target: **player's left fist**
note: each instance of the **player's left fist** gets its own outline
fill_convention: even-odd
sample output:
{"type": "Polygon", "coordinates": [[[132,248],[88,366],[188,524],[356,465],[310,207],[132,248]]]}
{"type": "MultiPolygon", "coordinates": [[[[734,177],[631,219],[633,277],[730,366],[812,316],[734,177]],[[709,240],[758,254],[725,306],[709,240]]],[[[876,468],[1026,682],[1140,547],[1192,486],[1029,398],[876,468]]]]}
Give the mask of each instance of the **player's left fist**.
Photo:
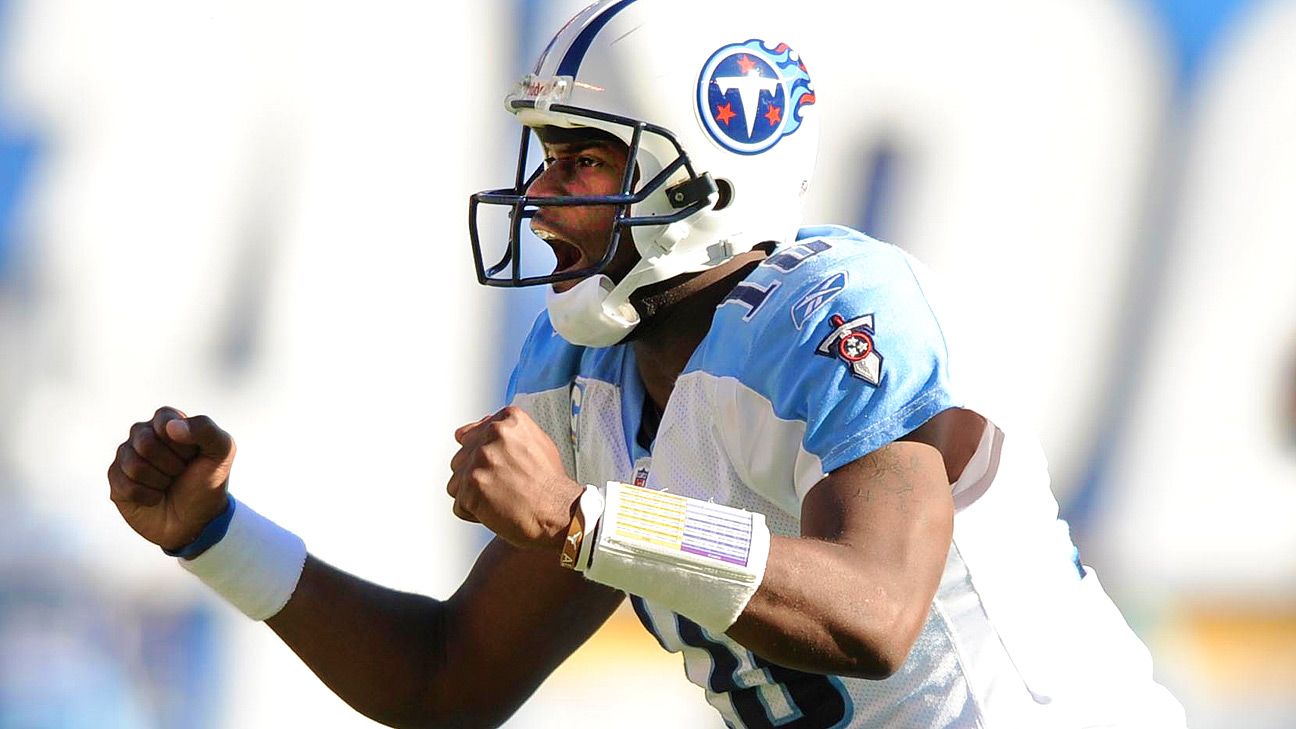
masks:
{"type": "Polygon", "coordinates": [[[452,475],[446,490],[454,500],[454,513],[463,519],[482,523],[506,541],[519,547],[560,549],[583,488],[567,476],[557,449],[550,437],[521,409],[510,406],[475,423],[461,426],[454,434],[461,447],[451,460],[452,475]]]}

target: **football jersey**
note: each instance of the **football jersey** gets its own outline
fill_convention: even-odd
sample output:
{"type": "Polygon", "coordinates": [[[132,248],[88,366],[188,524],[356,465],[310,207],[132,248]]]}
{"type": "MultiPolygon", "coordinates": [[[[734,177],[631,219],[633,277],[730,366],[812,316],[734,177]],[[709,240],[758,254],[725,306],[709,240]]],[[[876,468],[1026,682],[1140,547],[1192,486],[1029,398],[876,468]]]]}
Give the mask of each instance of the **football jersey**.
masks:
{"type": "Polygon", "coordinates": [[[945,408],[970,408],[988,419],[978,450],[952,488],[955,510],[952,544],[928,618],[903,667],[883,681],[805,673],[776,665],[662,606],[631,595],[636,614],[665,650],[682,654],[686,673],[732,728],[1184,726],[1182,708],[1152,677],[1150,657],[1087,568],[1082,567],[1051,492],[1042,451],[1027,431],[996,410],[990,380],[994,332],[959,325],[953,313],[976,314],[969,301],[958,312],[944,305],[924,268],[901,250],[846,228],[827,226],[802,229],[796,241],[777,248],[718,305],[711,327],[676,382],[649,451],[638,440],[645,395],[631,345],[583,349],[560,338],[543,312],[533,327],[509,384],[509,400],[529,413],[557,443],[568,473],[580,483],[623,482],[762,513],[774,535],[800,536],[801,501],[826,474],[909,433],[945,408]]]}

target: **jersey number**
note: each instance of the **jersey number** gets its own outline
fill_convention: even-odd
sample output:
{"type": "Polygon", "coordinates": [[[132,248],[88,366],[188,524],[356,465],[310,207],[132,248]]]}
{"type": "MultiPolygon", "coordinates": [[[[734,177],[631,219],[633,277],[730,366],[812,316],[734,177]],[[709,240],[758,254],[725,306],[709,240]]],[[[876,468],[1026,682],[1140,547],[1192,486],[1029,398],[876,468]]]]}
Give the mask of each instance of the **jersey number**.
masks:
{"type": "MultiPolygon", "coordinates": [[[[766,287],[754,283],[745,281],[738,283],[718,306],[724,306],[731,303],[741,305],[749,311],[741,317],[745,321],[750,321],[769,297],[781,284],[776,280],[766,287]]],[[[830,249],[832,244],[823,240],[817,239],[798,244],[766,258],[760,265],[773,268],[783,273],[789,273],[801,265],[806,259],[830,249]]]]}
{"type": "MultiPolygon", "coordinates": [[[[850,715],[850,699],[840,681],[834,677],[802,672],[776,665],[752,653],[747,653],[753,665],[764,670],[773,683],[765,686],[765,690],[782,689],[782,701],[771,704],[764,698],[761,687],[744,687],[739,683],[740,659],[728,647],[709,638],[700,626],[684,617],[675,616],[680,639],[686,645],[705,651],[710,656],[712,669],[708,679],[708,688],[712,693],[728,695],[742,727],[746,729],[763,729],[777,727],[788,729],[830,729],[843,726],[850,715]]],[[[641,620],[647,612],[639,597],[631,596],[641,620]]]]}

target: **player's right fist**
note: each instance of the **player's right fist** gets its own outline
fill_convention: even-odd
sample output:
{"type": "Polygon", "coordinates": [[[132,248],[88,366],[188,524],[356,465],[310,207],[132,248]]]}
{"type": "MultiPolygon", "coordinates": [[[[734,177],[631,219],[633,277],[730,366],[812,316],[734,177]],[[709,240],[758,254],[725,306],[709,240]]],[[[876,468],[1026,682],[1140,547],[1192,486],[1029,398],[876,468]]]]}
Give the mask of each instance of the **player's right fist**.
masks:
{"type": "Polygon", "coordinates": [[[209,521],[223,512],[226,506],[229,473],[236,451],[233,439],[207,416],[188,417],[176,408],[164,407],[157,410],[151,421],[136,423],[131,427],[129,438],[118,447],[115,458],[107,471],[111,499],[129,526],[147,540],[169,550],[179,550],[194,541],[209,521]]]}

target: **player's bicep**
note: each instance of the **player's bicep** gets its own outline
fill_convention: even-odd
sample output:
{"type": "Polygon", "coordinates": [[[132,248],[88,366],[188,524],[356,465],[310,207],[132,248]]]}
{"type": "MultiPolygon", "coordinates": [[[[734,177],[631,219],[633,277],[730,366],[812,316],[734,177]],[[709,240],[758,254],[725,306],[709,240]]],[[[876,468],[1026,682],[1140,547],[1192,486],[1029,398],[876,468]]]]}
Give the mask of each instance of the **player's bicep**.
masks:
{"type": "Polygon", "coordinates": [[[841,544],[854,550],[860,567],[894,591],[923,607],[931,602],[944,567],[952,535],[953,505],[942,453],[930,444],[903,440],[891,442],[831,472],[809,491],[802,504],[802,536],[841,544]]]}
{"type": "Polygon", "coordinates": [[[581,574],[559,566],[557,556],[548,552],[518,549],[497,538],[485,548],[462,586],[446,603],[446,663],[449,675],[460,677],[454,689],[466,693],[466,703],[485,716],[506,718],[531,695],[541,682],[607,620],[624,598],[624,593],[584,579],[581,574]]]}

